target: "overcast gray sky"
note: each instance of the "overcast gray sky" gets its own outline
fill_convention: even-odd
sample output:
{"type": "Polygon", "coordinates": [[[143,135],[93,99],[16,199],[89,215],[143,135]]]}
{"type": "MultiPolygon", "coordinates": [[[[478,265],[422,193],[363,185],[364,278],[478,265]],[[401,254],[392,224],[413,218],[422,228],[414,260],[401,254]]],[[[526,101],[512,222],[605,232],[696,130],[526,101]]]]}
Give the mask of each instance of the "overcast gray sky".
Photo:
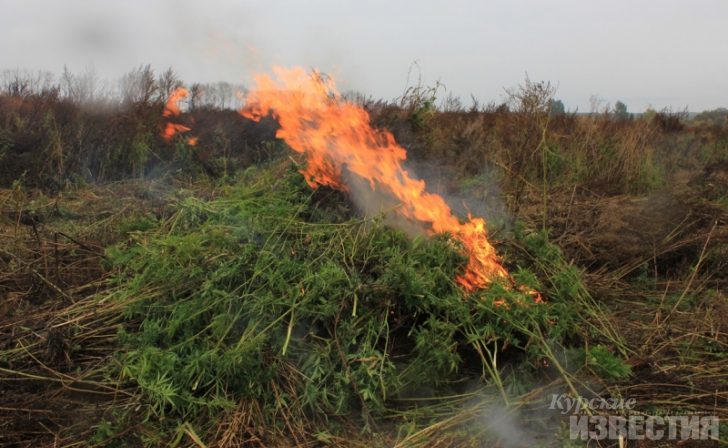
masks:
{"type": "Polygon", "coordinates": [[[648,106],[682,108],[688,106],[692,112],[728,106],[728,0],[599,0],[437,1],[359,0],[355,1],[139,0],[0,0],[0,68],[47,69],[59,74],[66,63],[71,71],[80,71],[92,61],[105,78],[113,79],[139,65],[150,63],[158,73],[171,65],[187,83],[223,81],[249,84],[251,71],[266,71],[271,64],[313,67],[334,75],[341,90],[358,90],[377,98],[392,99],[402,94],[412,62],[417,61],[425,84],[433,85],[437,79],[468,105],[471,93],[483,103],[501,101],[504,88],[522,83],[527,72],[533,81],[545,80],[560,84],[556,96],[570,109],[589,110],[589,98],[595,94],[607,102],[623,101],[631,111],[640,112],[648,106]]]}

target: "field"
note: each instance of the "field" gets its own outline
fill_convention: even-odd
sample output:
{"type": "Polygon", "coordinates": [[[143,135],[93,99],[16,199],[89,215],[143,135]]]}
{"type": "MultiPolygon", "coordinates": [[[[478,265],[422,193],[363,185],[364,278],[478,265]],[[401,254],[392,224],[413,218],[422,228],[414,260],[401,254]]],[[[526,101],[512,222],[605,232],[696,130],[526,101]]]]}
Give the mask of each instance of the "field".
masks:
{"type": "MultiPolygon", "coordinates": [[[[0,101],[0,444],[4,446],[587,446],[587,441],[569,438],[569,414],[552,404],[575,397],[635,400],[622,415],[728,417],[728,300],[724,293],[728,271],[728,125],[689,121],[682,114],[654,110],[637,119],[617,117],[607,108],[587,114],[553,113],[552,86],[527,80],[501,104],[463,106],[458,99],[437,100],[443,90],[417,85],[396,101],[378,101],[358,95],[337,96],[329,80],[316,74],[312,81],[334,105],[347,104],[368,114],[374,148],[394,148],[384,129],[408,155],[403,167],[412,178],[424,179],[427,193],[443,197],[462,224],[477,216],[487,220],[488,238],[507,274],[473,289],[462,281],[472,268],[469,245],[458,232],[438,232],[435,224],[407,216],[408,202],[394,198],[383,181],[367,182],[350,159],[329,183],[322,181],[326,165],[316,165],[301,131],[291,136],[280,105],[277,117],[249,109],[242,114],[215,104],[190,102],[179,112],[169,100],[180,83],[170,71],[156,79],[147,66],[129,73],[121,94],[83,95],[81,77],[62,86],[38,85],[30,76],[4,85],[0,101]]],[[[588,446],[727,446],[728,427],[721,422],[719,435],[703,440],[592,440],[588,446]]],[[[307,116],[304,128],[323,129],[329,119],[307,116]]]]}

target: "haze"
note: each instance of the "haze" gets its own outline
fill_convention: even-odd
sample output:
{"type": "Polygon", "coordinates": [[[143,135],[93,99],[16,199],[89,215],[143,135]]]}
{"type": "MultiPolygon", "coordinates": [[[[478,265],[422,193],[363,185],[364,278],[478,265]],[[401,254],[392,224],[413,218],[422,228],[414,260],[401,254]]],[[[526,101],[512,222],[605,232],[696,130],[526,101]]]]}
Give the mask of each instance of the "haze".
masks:
{"type": "Polygon", "coordinates": [[[184,0],[106,2],[85,0],[58,2],[34,0],[4,0],[0,20],[0,69],[24,68],[50,70],[60,75],[65,63],[71,71],[79,72],[92,62],[103,77],[113,79],[142,64],[150,63],[157,73],[171,66],[186,83],[223,81],[250,84],[250,71],[267,71],[271,64],[313,66],[336,77],[340,90],[357,90],[378,99],[394,99],[402,94],[413,62],[417,62],[408,82],[416,84],[419,74],[426,85],[433,85],[438,80],[468,106],[471,94],[483,103],[502,101],[503,89],[523,83],[526,72],[534,82],[544,80],[560,85],[555,97],[562,100],[568,110],[588,111],[593,94],[612,104],[621,99],[633,113],[651,106],[698,111],[728,106],[728,26],[728,1],[534,1],[503,2],[466,0],[445,2],[425,1],[231,1],[195,2],[184,0]]]}

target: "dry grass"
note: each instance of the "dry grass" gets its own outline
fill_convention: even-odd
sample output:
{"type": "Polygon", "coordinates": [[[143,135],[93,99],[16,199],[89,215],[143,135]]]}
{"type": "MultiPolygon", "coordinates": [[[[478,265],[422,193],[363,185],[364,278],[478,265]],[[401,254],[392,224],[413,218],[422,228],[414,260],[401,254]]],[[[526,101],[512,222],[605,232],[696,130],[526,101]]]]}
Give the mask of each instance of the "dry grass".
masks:
{"type": "Polygon", "coordinates": [[[98,370],[108,362],[122,320],[105,318],[100,311],[107,305],[97,298],[109,287],[106,281],[108,274],[102,267],[106,247],[124,237],[118,233],[118,225],[134,216],[163,212],[163,202],[139,199],[141,194],[159,193],[158,185],[118,184],[69,192],[50,199],[37,191],[0,190],[2,209],[0,225],[0,347],[2,351],[0,383],[3,392],[0,396],[2,443],[19,446],[65,444],[88,437],[92,426],[109,406],[121,406],[133,394],[116,388],[98,375],[98,370]]]}

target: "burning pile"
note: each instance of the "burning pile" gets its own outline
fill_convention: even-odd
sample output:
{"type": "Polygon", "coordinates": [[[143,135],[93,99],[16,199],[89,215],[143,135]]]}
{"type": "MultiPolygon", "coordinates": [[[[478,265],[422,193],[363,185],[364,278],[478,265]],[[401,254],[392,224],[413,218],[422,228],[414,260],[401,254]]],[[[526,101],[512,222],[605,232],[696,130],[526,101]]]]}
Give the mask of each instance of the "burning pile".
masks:
{"type": "Polygon", "coordinates": [[[368,181],[373,190],[390,195],[402,204],[397,211],[407,218],[430,225],[429,233],[452,233],[463,244],[470,259],[466,272],[457,279],[468,291],[482,288],[496,278],[507,278],[508,274],[499,262],[494,249],[488,240],[484,219],[469,216],[469,222],[461,224],[441,196],[425,192],[425,181],[413,179],[401,166],[406,157],[405,149],[396,144],[392,133],[372,129],[366,111],[354,104],[342,100],[331,78],[324,79],[316,75],[310,77],[302,67],[290,70],[276,67],[277,82],[265,74],[254,77],[258,87],[248,94],[245,108],[240,112],[243,116],[257,120],[271,112],[281,126],[277,135],[296,151],[306,155],[309,167],[304,173],[311,186],[324,185],[347,190],[341,178],[344,169],[368,181]]]}
{"type": "MultiPolygon", "coordinates": [[[[402,165],[406,158],[406,150],[396,143],[391,133],[374,129],[370,125],[368,113],[356,105],[343,100],[330,77],[323,77],[316,73],[311,77],[303,68],[287,69],[274,66],[277,81],[264,74],[255,76],[256,87],[247,95],[246,105],[239,113],[256,121],[271,113],[281,125],[276,137],[284,139],[291,148],[307,157],[308,167],[303,173],[311,186],[323,185],[349,191],[349,186],[341,176],[345,171],[367,182],[373,191],[394,199],[398,202],[397,214],[412,222],[416,222],[429,234],[450,233],[461,242],[470,260],[465,272],[456,279],[468,291],[481,289],[496,279],[509,279],[508,273],[500,264],[494,248],[487,238],[486,222],[481,218],[469,216],[467,222],[461,223],[441,196],[425,192],[425,182],[412,178],[402,165]]],[[[179,115],[178,101],[188,95],[184,89],[179,89],[170,97],[164,116],[169,117],[179,115]]],[[[168,123],[162,135],[169,140],[176,133],[190,130],[186,126],[168,123]]]]}

